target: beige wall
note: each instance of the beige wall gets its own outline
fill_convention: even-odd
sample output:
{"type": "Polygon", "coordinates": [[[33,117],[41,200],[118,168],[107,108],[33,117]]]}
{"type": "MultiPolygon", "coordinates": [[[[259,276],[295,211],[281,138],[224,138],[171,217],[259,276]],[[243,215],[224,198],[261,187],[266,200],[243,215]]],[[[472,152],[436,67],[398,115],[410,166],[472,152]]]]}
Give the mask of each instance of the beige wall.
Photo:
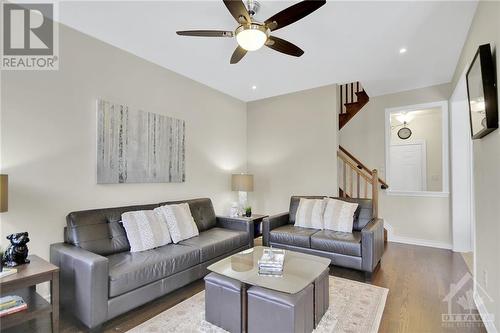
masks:
{"type": "MultiPolygon", "coordinates": [[[[344,127],[340,131],[340,144],[370,168],[376,168],[380,171],[382,178],[385,178],[385,109],[417,104],[448,100],[450,93],[450,84],[436,86],[381,96],[371,97],[369,103],[344,127]]],[[[384,191],[380,191],[380,215],[392,229],[393,238],[409,242],[414,241],[431,245],[449,247],[451,246],[451,228],[449,202],[449,197],[412,197],[390,196],[384,191]]]]}
{"type": "Polygon", "coordinates": [[[442,191],[443,186],[442,175],[442,138],[443,134],[442,127],[442,113],[440,108],[435,109],[425,110],[413,112],[414,117],[408,125],[412,132],[411,138],[404,140],[400,139],[397,134],[402,127],[402,123],[397,120],[396,114],[391,114],[391,144],[399,144],[410,143],[414,140],[420,139],[425,140],[426,146],[426,187],[425,191],[433,191],[438,192],[442,191]]]}
{"type": "Polygon", "coordinates": [[[219,214],[237,197],[230,190],[230,174],[234,171],[246,171],[246,105],[242,102],[90,37],[65,27],[60,28],[60,71],[2,72],[1,128],[2,172],[10,175],[10,200],[9,211],[0,215],[2,247],[6,245],[5,234],[28,230],[31,240],[29,244],[30,252],[48,259],[50,243],[62,241],[66,214],[74,210],[157,202],[166,200],[199,197],[211,197],[219,214]],[[96,185],[96,101],[98,97],[148,111],[175,117],[186,120],[186,183],[96,185]]]}
{"type": "Polygon", "coordinates": [[[253,203],[255,212],[264,212],[270,214],[288,211],[290,196],[295,195],[336,195],[338,191],[336,167],[337,135],[337,110],[336,85],[332,85],[271,98],[249,103],[247,119],[248,145],[248,170],[255,174],[255,190],[250,197],[253,203]]]}
{"type": "MultiPolygon", "coordinates": [[[[500,248],[499,244],[500,230],[500,129],[479,140],[473,140],[475,212],[475,253],[476,279],[479,286],[478,290],[488,312],[494,315],[496,328],[500,330],[500,248]]],[[[497,88],[500,77],[500,53],[498,49],[500,42],[500,2],[494,2],[480,1],[457,67],[451,84],[455,87],[464,72],[469,66],[480,44],[491,43],[496,57],[497,73],[497,88]]]]}

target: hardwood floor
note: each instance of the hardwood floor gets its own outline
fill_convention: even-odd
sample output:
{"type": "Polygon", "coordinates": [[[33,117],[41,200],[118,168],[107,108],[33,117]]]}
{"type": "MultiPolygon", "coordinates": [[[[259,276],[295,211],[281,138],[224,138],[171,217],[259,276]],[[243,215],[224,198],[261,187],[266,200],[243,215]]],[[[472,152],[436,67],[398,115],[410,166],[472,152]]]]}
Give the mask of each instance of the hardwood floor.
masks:
{"type": "MultiPolygon", "coordinates": [[[[386,332],[486,332],[482,323],[460,327],[456,324],[449,327],[442,323],[442,314],[448,314],[448,303],[443,301],[450,290],[450,284],[459,282],[469,271],[460,253],[453,253],[452,251],[433,248],[394,243],[388,243],[379,270],[373,274],[371,283],[378,286],[388,288],[389,292],[379,331],[386,332]]],[[[363,281],[362,275],[356,271],[334,267],[332,275],[363,281]]],[[[454,300],[466,296],[467,291],[472,289],[472,281],[470,281],[455,295],[454,300]]],[[[457,304],[453,304],[453,313],[462,313],[457,304]]]]}
{"type": "MultiPolygon", "coordinates": [[[[363,273],[352,270],[332,266],[331,275],[370,283],[390,289],[379,332],[486,332],[482,324],[471,327],[460,327],[456,325],[449,327],[443,326],[442,315],[448,312],[448,304],[442,301],[448,293],[451,283],[456,283],[468,273],[467,267],[461,255],[447,250],[393,243],[387,243],[386,251],[379,269],[373,274],[371,282],[366,280],[363,273]]],[[[160,298],[106,323],[103,328],[103,332],[124,332],[151,318],[204,289],[203,280],[199,280],[168,295],[160,298]]],[[[30,322],[26,325],[3,331],[7,333],[16,332],[50,332],[50,322],[48,318],[30,322]]],[[[66,333],[86,332],[85,328],[67,314],[62,313],[60,332],[66,333]]],[[[467,287],[461,289],[455,297],[459,298],[466,295],[467,287]]]]}

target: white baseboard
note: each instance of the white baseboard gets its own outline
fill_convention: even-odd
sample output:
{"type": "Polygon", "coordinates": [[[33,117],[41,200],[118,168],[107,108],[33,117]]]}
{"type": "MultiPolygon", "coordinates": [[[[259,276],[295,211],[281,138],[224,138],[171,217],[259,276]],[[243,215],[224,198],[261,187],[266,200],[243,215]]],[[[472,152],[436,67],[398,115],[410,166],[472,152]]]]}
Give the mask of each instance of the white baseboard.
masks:
{"type": "Polygon", "coordinates": [[[483,321],[485,328],[488,333],[498,333],[498,332],[495,326],[494,321],[490,320],[490,314],[487,310],[485,305],[482,299],[478,293],[474,292],[473,296],[474,302],[483,321]]]}
{"type": "Polygon", "coordinates": [[[406,244],[422,246],[438,248],[443,249],[447,249],[452,250],[452,244],[431,240],[421,239],[409,237],[394,235],[393,229],[391,225],[385,222],[384,225],[387,231],[388,235],[388,241],[391,242],[402,243],[406,244]]]}
{"type": "Polygon", "coordinates": [[[437,241],[431,240],[420,239],[407,237],[397,236],[390,236],[392,237],[388,237],[388,241],[391,242],[401,243],[429,247],[452,250],[452,244],[437,241]]]}

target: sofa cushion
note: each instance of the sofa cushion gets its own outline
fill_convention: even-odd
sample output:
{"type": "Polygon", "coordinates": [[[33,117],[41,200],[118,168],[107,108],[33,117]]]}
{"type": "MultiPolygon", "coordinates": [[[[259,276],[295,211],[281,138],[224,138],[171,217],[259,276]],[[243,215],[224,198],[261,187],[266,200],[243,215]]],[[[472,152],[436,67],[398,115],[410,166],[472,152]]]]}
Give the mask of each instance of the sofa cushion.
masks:
{"type": "Polygon", "coordinates": [[[130,246],[126,234],[125,230],[121,223],[121,216],[124,212],[143,210],[151,210],[159,206],[155,204],[153,205],[129,206],[123,207],[98,209],[68,213],[67,220],[67,239],[69,243],[94,253],[99,254],[104,256],[129,250],[130,246]]]}
{"type": "Polygon", "coordinates": [[[249,243],[247,232],[225,229],[216,227],[200,233],[198,236],[182,241],[179,244],[191,247],[198,250],[200,254],[201,262],[204,262],[222,255],[246,245],[249,243]]]}
{"type": "Polygon", "coordinates": [[[353,221],[355,217],[355,213],[359,205],[356,203],[351,203],[341,200],[329,198],[325,198],[326,206],[324,212],[324,229],[342,232],[347,232],[351,233],[353,230],[353,221]]]}
{"type": "Polygon", "coordinates": [[[276,243],[285,244],[302,247],[310,248],[310,236],[314,234],[320,230],[298,227],[288,224],[287,225],[281,226],[277,228],[272,230],[270,233],[269,241],[272,243],[276,243]]]}
{"type": "Polygon", "coordinates": [[[154,210],[143,210],[141,211],[126,212],[122,215],[123,227],[125,228],[130,247],[130,252],[139,252],[152,249],[172,243],[172,240],[167,225],[162,216],[157,214],[154,210]]]}
{"type": "Polygon", "coordinates": [[[186,202],[181,204],[166,205],[155,209],[154,211],[159,215],[160,215],[168,228],[173,243],[178,243],[183,240],[193,237],[198,236],[199,232],[196,224],[191,214],[189,206],[186,202]]]}
{"type": "Polygon", "coordinates": [[[294,225],[300,227],[316,229],[320,229],[320,230],[324,228],[324,214],[326,201],[322,199],[311,199],[301,198],[298,206],[294,225]]]}
{"type": "Polygon", "coordinates": [[[155,204],[109,208],[73,212],[67,215],[67,227],[66,238],[69,243],[91,252],[105,256],[125,251],[129,251],[130,247],[123,225],[120,223],[122,214],[129,211],[148,210],[152,210],[158,207],[168,204],[173,204],[188,203],[190,208],[191,213],[200,232],[216,226],[216,215],[211,200],[207,198],[194,199],[166,202],[159,204],[155,204]]]}
{"type": "Polygon", "coordinates": [[[313,249],[325,251],[340,254],[361,257],[361,233],[356,231],[351,233],[342,232],[327,230],[323,230],[318,232],[311,236],[311,248],[313,249]]]}
{"type": "Polygon", "coordinates": [[[109,298],[114,297],[135,289],[160,279],[164,278],[200,263],[200,252],[191,247],[172,244],[169,244],[158,248],[136,253],[126,252],[119,253],[108,256],[109,266],[109,298]]]}
{"type": "MultiPolygon", "coordinates": [[[[358,207],[354,215],[353,228],[354,231],[360,231],[372,220],[373,208],[371,199],[349,198],[345,198],[331,197],[331,198],[353,203],[358,203],[358,207]]],[[[320,199],[326,196],[292,196],[290,200],[289,217],[289,224],[295,224],[295,219],[298,206],[301,198],[316,199],[320,199]]]]}
{"type": "Polygon", "coordinates": [[[216,226],[216,217],[213,205],[210,199],[206,198],[201,198],[199,199],[194,199],[178,201],[165,202],[160,204],[160,206],[175,204],[187,203],[189,206],[191,214],[196,224],[199,231],[200,232],[207,230],[216,226]]]}
{"type": "Polygon", "coordinates": [[[350,199],[346,201],[359,203],[359,205],[355,213],[355,217],[353,225],[353,230],[357,231],[361,231],[373,218],[373,205],[371,199],[350,199]]]}

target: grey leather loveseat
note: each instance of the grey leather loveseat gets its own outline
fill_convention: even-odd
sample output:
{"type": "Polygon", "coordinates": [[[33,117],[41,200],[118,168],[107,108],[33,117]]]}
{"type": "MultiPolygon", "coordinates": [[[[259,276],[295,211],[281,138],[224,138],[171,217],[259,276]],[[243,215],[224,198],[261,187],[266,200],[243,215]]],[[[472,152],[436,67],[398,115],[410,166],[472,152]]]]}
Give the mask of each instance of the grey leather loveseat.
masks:
{"type": "Polygon", "coordinates": [[[210,199],[195,199],[147,205],[109,208],[75,212],[68,214],[64,242],[50,245],[50,261],[60,267],[60,301],[63,308],[71,312],[90,329],[99,328],[101,324],[108,320],[203,277],[208,273],[206,268],[211,264],[227,256],[253,246],[254,232],[253,223],[216,216],[210,199]],[[162,205],[187,202],[200,233],[197,237],[191,238],[176,244],[170,244],[147,251],[132,253],[123,226],[119,223],[123,212],[139,210],[150,210],[162,205]]]}
{"type": "Polygon", "coordinates": [[[364,271],[371,274],[378,264],[384,252],[384,228],[382,219],[373,218],[372,201],[368,199],[357,199],[335,198],[341,200],[358,203],[359,205],[354,216],[353,233],[347,233],[328,230],[321,230],[298,227],[294,226],[296,214],[300,198],[321,199],[325,196],[293,196],[291,199],[289,212],[269,217],[264,220],[262,225],[263,231],[263,245],[288,249],[325,257],[333,260],[331,264],[364,271]]]}

